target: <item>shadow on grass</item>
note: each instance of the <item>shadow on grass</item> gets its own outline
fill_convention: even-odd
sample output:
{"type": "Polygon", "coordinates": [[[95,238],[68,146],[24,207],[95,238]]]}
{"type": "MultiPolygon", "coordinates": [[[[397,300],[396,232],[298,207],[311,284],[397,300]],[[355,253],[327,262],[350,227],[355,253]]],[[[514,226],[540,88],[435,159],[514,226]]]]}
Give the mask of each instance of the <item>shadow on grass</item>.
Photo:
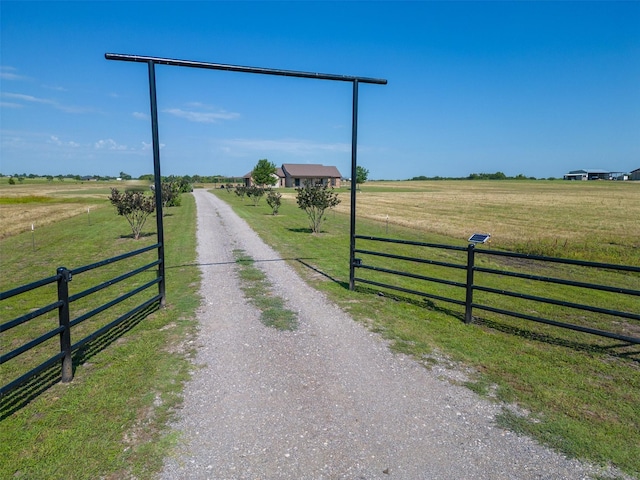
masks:
{"type": "Polygon", "coordinates": [[[474,317],[474,324],[522,338],[551,345],[558,346],[581,352],[602,355],[606,355],[634,362],[640,364],[640,345],[635,345],[630,343],[618,341],[609,345],[605,345],[582,342],[565,338],[558,337],[543,333],[536,332],[493,320],[479,317],[474,317]]]}
{"type": "MultiPolygon", "coordinates": [[[[61,381],[61,364],[54,364],[4,394],[0,399],[0,422],[25,406],[53,386],[61,381]]],[[[159,301],[158,301],[119,323],[100,335],[80,347],[72,353],[72,360],[74,376],[78,366],[84,364],[91,358],[105,349],[136,326],[146,317],[159,309],[159,301]]]]}
{"type": "MultiPolygon", "coordinates": [[[[153,236],[157,236],[155,232],[146,232],[144,233],[140,233],[139,238],[144,238],[153,236]]],[[[120,235],[119,238],[124,239],[135,239],[134,235],[132,234],[128,234],[126,235],[120,235]]]]}
{"type": "Polygon", "coordinates": [[[349,287],[349,283],[344,281],[339,280],[322,271],[316,267],[304,261],[305,260],[310,260],[307,258],[296,258],[295,260],[307,268],[321,275],[331,281],[337,284],[346,289],[350,288],[349,287]]]}
{"type": "MultiPolygon", "coordinates": [[[[594,343],[582,342],[578,340],[563,338],[515,326],[507,323],[481,317],[474,316],[473,325],[500,332],[527,340],[558,346],[580,352],[613,357],[640,364],[640,345],[619,341],[606,345],[594,343]]],[[[385,297],[395,301],[406,303],[431,311],[435,311],[464,322],[464,313],[445,307],[440,306],[428,299],[419,299],[384,291],[368,287],[356,286],[356,291],[385,297]]]]}

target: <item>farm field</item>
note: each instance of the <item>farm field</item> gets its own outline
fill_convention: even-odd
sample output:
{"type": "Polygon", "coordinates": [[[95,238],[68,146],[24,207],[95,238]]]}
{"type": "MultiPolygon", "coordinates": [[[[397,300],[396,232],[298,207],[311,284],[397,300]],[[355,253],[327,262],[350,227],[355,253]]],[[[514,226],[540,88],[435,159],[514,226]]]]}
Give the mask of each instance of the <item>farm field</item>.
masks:
{"type": "MultiPolygon", "coordinates": [[[[353,293],[345,287],[348,275],[349,191],[340,189],[341,205],[329,214],[320,235],[309,235],[307,218],[296,206],[294,190],[282,190],[284,201],[279,215],[273,216],[264,200],[256,207],[248,200],[216,188],[215,193],[228,202],[311,283],[357,319],[389,339],[393,349],[413,356],[427,367],[464,368],[470,372],[465,385],[479,394],[518,406],[499,417],[501,426],[529,435],[569,455],[599,463],[610,463],[635,476],[640,475],[640,418],[636,408],[640,401],[640,368],[638,347],[517,321],[487,318],[472,325],[464,325],[452,310],[424,302],[407,301],[362,287],[353,293]]],[[[70,472],[86,468],[96,477],[112,471],[117,479],[133,461],[137,478],[151,478],[168,444],[160,435],[170,413],[164,410],[150,433],[144,432],[140,442],[122,453],[122,438],[139,435],[147,420],[157,385],[174,395],[185,375],[182,362],[176,373],[176,355],[190,338],[192,313],[198,301],[193,232],[196,226],[192,200],[169,212],[166,221],[169,308],[141,324],[116,343],[80,365],[72,387],[57,385],[2,421],[7,437],[27,448],[20,456],[5,448],[8,459],[36,478],[51,478],[51,472],[70,472]],[[68,461],[68,455],[59,454],[60,464],[39,465],[37,460],[43,449],[61,450],[50,432],[60,428],[77,439],[70,448],[79,452],[86,443],[97,445],[86,457],[68,461]],[[87,415],[70,417],[60,414],[69,401],[87,415]],[[137,377],[110,367],[124,365],[135,362],[137,377]],[[110,386],[121,383],[127,394],[102,395],[110,386]],[[98,433],[106,428],[115,431],[108,439],[98,433]],[[122,362],[114,351],[125,353],[122,362]],[[94,401],[86,404],[87,391],[94,401]],[[104,418],[114,419],[103,426],[104,418]],[[129,406],[120,404],[127,397],[129,406]]],[[[640,183],[536,181],[449,181],[443,182],[369,182],[358,193],[358,233],[464,246],[473,231],[487,231],[493,235],[492,247],[640,266],[638,218],[640,214],[640,183]],[[562,210],[543,207],[553,201],[581,212],[571,234],[581,242],[554,241],[567,226],[558,220],[562,210]],[[520,240],[509,235],[527,211],[527,231],[540,233],[520,240]],[[466,227],[473,218],[483,218],[496,210],[490,229],[481,223],[466,227]],[[446,211],[450,221],[437,226],[431,205],[444,216],[446,211]],[[592,225],[594,205],[602,206],[597,230],[592,225]],[[587,198],[590,208],[580,210],[580,198],[587,198]],[[470,204],[459,209],[462,197],[470,204]],[[610,239],[607,248],[595,248],[610,239]],[[497,207],[506,198],[502,211],[497,207]]],[[[0,266],[4,271],[0,291],[8,288],[49,275],[62,263],[71,268],[131,250],[127,221],[116,216],[107,198],[110,186],[123,187],[123,182],[31,184],[0,186],[0,210],[7,220],[22,226],[0,239],[0,266]],[[24,206],[42,208],[42,222],[36,222],[35,249],[32,244],[30,210],[24,206]],[[64,206],[77,203],[77,214],[68,213],[64,206]]],[[[640,276],[615,277],[623,287],[640,289],[640,276]]],[[[144,236],[134,248],[154,242],[154,236],[144,236]]],[[[155,232],[155,219],[150,218],[144,232],[155,232]]]]}
{"type": "MultiPolygon", "coordinates": [[[[357,197],[357,218],[366,218],[386,223],[403,226],[465,242],[472,233],[491,233],[491,247],[519,252],[615,263],[640,264],[640,182],[624,182],[521,181],[431,181],[377,182],[365,183],[357,197]]],[[[349,212],[349,195],[343,195],[341,204],[336,209],[340,212],[349,212]]]]}
{"type": "Polygon", "coordinates": [[[27,180],[23,184],[9,185],[4,178],[0,185],[0,239],[30,230],[32,225],[36,228],[53,223],[62,219],[88,213],[89,218],[93,210],[110,206],[109,201],[105,202],[112,187],[121,189],[131,186],[148,186],[148,182],[131,181],[123,182],[80,182],[71,180],[50,182],[43,180],[27,180]]]}

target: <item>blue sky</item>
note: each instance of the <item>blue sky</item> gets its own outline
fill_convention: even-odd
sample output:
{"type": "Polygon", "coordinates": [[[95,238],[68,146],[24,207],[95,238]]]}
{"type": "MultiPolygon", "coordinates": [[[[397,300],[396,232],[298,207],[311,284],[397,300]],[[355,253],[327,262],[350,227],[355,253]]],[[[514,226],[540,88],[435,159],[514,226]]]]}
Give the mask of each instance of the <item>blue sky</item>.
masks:
{"type": "MultiPolygon", "coordinates": [[[[117,175],[122,171],[136,176],[153,171],[147,67],[143,64],[105,60],[104,53],[122,53],[291,70],[385,78],[389,85],[359,85],[358,162],[369,170],[369,179],[404,179],[419,175],[461,177],[472,173],[501,171],[507,174],[558,178],[571,169],[594,168],[624,172],[640,168],[640,1],[625,2],[267,2],[126,2],[16,2],[0,1],[1,52],[0,173],[117,175]]],[[[350,176],[351,85],[347,83],[162,66],[156,66],[162,174],[244,175],[262,158],[281,163],[320,163],[337,166],[344,176],[350,176]]]]}

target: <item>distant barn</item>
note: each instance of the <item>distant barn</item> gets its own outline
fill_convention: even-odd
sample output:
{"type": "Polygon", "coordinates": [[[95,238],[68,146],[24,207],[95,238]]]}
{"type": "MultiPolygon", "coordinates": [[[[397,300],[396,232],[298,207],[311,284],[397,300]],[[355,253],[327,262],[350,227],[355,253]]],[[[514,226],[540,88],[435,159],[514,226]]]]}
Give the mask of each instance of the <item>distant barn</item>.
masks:
{"type": "Polygon", "coordinates": [[[611,172],[603,170],[599,170],[575,170],[565,174],[563,178],[566,180],[611,180],[611,172]]]}

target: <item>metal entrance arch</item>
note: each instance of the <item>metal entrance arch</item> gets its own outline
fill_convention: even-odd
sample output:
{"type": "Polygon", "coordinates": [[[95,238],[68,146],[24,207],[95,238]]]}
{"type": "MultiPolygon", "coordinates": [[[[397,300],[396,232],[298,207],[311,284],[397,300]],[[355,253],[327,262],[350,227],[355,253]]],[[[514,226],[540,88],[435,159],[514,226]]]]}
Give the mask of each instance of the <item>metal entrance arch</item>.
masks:
{"type": "MultiPolygon", "coordinates": [[[[352,291],[354,287],[354,268],[356,197],[357,140],[358,102],[358,89],[359,83],[386,85],[388,80],[373,78],[273,69],[222,64],[144,56],[123,54],[105,53],[105,59],[113,60],[144,63],[148,65],[150,99],[154,167],[154,183],[156,192],[162,192],[161,180],[156,87],[155,74],[155,64],[164,65],[250,73],[348,82],[352,83],[353,88],[352,111],[351,185],[350,240],[350,261],[349,287],[352,291]]],[[[161,297],[161,306],[165,305],[166,291],[165,284],[164,239],[161,195],[156,195],[156,215],[158,242],[158,259],[160,260],[158,268],[159,284],[159,293],[161,297]]]]}

